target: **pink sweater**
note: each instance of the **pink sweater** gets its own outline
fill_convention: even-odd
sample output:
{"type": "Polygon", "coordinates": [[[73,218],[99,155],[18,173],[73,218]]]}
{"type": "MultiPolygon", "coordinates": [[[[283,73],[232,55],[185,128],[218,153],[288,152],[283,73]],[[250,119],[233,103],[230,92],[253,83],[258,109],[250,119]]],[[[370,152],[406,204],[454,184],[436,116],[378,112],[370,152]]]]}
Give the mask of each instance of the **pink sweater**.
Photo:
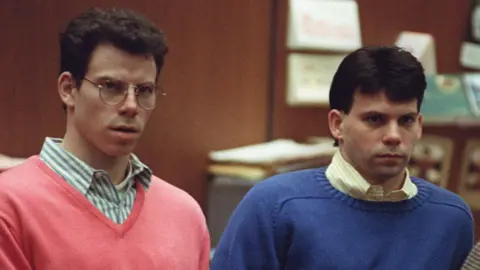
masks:
{"type": "Polygon", "coordinates": [[[0,269],[5,270],[77,270],[137,269],[142,270],[158,269],[173,270],[207,270],[209,265],[210,239],[203,213],[197,203],[188,194],[153,176],[150,189],[146,193],[140,184],[136,184],[137,196],[131,214],[123,224],[116,224],[108,219],[79,192],[56,174],[35,155],[19,166],[0,174],[0,269]]]}

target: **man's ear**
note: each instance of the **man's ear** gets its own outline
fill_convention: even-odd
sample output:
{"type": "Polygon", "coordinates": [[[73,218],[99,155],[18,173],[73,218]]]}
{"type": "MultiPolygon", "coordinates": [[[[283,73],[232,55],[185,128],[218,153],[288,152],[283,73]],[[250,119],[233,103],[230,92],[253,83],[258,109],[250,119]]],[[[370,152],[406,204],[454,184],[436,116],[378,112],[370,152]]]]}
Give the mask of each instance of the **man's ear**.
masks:
{"type": "Polygon", "coordinates": [[[418,141],[420,138],[421,140],[423,129],[423,118],[422,114],[419,114],[418,116],[418,120],[419,130],[417,136],[418,141]]]}
{"type": "Polygon", "coordinates": [[[76,83],[71,73],[69,72],[62,72],[58,78],[57,82],[57,86],[60,97],[63,103],[68,108],[73,108],[75,105],[75,97],[76,83]]]}
{"type": "Polygon", "coordinates": [[[334,109],[328,113],[328,122],[330,131],[333,137],[339,141],[343,140],[343,131],[344,127],[343,122],[344,120],[343,113],[338,110],[334,109]]]}

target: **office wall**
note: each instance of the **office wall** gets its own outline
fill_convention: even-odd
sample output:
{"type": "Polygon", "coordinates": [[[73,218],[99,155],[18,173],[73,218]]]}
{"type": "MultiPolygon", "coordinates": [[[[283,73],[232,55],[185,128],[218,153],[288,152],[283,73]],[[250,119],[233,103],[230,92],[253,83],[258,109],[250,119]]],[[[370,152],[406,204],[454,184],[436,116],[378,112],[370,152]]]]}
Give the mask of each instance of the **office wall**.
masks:
{"type": "Polygon", "coordinates": [[[56,81],[58,74],[58,35],[70,18],[87,8],[93,6],[107,7],[112,6],[129,7],[143,13],[165,31],[170,49],[162,76],[162,82],[168,94],[155,111],[144,136],[138,147],[137,154],[158,176],[190,193],[203,205],[205,198],[205,167],[208,151],[259,142],[266,140],[267,88],[270,21],[270,0],[215,0],[193,1],[165,0],[143,0],[131,1],[123,0],[83,1],[63,1],[1,0],[0,8],[0,152],[11,156],[28,156],[38,153],[45,136],[63,137],[65,120],[56,89],[56,81]]]}
{"type": "MultiPolygon", "coordinates": [[[[399,33],[407,30],[431,33],[435,37],[438,72],[458,72],[462,70],[458,60],[460,51],[461,42],[466,34],[468,21],[467,17],[470,0],[414,0],[394,1],[372,0],[357,0],[359,11],[363,45],[375,45],[382,44],[393,45],[399,33]]],[[[275,67],[273,71],[275,80],[272,137],[291,137],[301,141],[311,135],[327,135],[328,131],[326,113],[329,108],[316,108],[312,107],[296,108],[288,107],[285,100],[285,76],[286,72],[285,57],[288,51],[285,45],[286,35],[288,0],[279,0],[276,12],[276,32],[275,67]]]]}

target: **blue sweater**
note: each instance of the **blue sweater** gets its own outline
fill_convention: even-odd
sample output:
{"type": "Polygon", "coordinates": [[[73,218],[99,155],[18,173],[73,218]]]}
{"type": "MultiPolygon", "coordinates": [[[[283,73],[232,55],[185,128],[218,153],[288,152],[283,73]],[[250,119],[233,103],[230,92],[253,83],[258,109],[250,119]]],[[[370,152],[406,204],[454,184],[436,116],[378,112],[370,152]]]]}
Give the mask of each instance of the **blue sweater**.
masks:
{"type": "Polygon", "coordinates": [[[418,188],[418,194],[411,199],[399,202],[371,202],[355,199],[335,189],[325,177],[325,168],[293,172],[275,176],[254,186],[237,207],[217,247],[211,266],[211,270],[259,269],[303,269],[307,270],[328,269],[345,269],[428,270],[459,269],[474,244],[473,219],[469,208],[458,195],[418,178],[411,178],[418,188]]]}

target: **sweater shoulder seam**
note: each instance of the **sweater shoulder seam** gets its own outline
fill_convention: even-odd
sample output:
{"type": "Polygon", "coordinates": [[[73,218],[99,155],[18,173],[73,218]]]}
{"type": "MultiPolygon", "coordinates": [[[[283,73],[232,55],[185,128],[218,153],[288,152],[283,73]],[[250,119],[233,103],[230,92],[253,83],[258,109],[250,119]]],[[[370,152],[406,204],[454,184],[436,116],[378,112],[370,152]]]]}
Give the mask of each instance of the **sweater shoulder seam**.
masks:
{"type": "Polygon", "coordinates": [[[448,206],[448,207],[460,210],[460,212],[464,213],[465,214],[472,220],[473,220],[473,218],[470,212],[465,209],[465,208],[455,204],[446,202],[441,202],[430,200],[426,203],[430,203],[432,204],[448,206]]]}

